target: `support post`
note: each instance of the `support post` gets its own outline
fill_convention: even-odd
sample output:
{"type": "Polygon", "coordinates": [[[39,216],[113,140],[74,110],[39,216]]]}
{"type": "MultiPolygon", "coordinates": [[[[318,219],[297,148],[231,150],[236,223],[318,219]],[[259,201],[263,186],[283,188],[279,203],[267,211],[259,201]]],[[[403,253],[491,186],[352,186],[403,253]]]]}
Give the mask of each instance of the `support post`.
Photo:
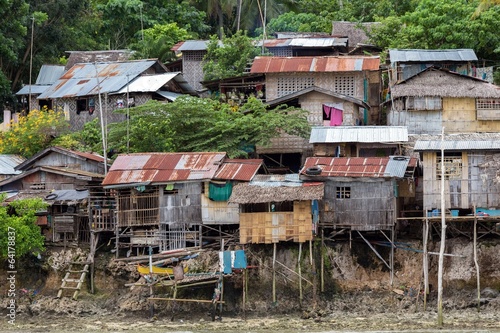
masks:
{"type": "Polygon", "coordinates": [[[303,295],[302,284],[302,282],[301,265],[302,247],[302,243],[299,243],[298,263],[298,267],[299,283],[299,303],[302,308],[303,295]]]}
{"type": "Polygon", "coordinates": [[[324,241],[324,230],[322,227],[321,234],[321,276],[321,292],[323,293],[325,289],[324,280],[324,257],[326,253],[324,241]]]}
{"type": "Polygon", "coordinates": [[[272,267],[273,271],[272,284],[272,290],[273,304],[276,304],[276,257],[277,247],[277,243],[273,243],[273,260],[272,267]]]}
{"type": "Polygon", "coordinates": [[[429,271],[428,266],[429,268],[428,259],[428,249],[429,227],[429,220],[427,216],[425,218],[425,222],[423,228],[423,264],[424,286],[424,303],[423,307],[424,311],[426,311],[427,299],[427,297],[429,293],[429,271]]]}
{"type": "Polygon", "coordinates": [[[394,282],[394,251],[395,247],[394,242],[394,235],[395,233],[394,228],[394,224],[391,229],[391,244],[390,263],[390,283],[391,287],[393,286],[394,282]]]}
{"type": "MultiPolygon", "coordinates": [[[[477,304],[477,309],[479,313],[480,311],[480,293],[481,295],[480,288],[480,273],[477,254],[477,218],[476,213],[474,213],[474,244],[473,242],[474,250],[474,261],[476,270],[477,282],[477,299],[478,303],[477,304]]],[[[477,212],[476,211],[475,206],[474,208],[474,212],[477,212]]]]}

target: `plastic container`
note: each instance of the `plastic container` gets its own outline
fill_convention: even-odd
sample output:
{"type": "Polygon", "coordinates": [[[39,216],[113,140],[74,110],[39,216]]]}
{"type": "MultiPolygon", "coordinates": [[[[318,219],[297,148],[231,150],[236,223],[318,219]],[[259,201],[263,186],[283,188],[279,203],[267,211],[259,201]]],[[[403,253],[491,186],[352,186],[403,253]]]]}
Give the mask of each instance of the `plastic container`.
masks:
{"type": "Polygon", "coordinates": [[[459,210],[451,210],[451,216],[454,217],[458,217],[459,215],[459,210]]]}

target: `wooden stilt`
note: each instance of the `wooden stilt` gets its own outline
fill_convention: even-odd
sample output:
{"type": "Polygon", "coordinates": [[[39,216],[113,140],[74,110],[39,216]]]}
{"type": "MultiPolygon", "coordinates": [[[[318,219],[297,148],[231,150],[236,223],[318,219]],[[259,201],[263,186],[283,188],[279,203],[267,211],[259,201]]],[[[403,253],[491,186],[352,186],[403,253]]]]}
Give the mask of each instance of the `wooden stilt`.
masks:
{"type": "Polygon", "coordinates": [[[425,223],[423,229],[423,264],[424,286],[424,303],[423,307],[424,311],[426,311],[427,299],[428,293],[429,295],[429,274],[428,253],[428,249],[429,227],[429,220],[427,216],[425,219],[425,223]]]}
{"type": "Polygon", "coordinates": [[[276,257],[277,247],[277,243],[273,243],[273,260],[272,267],[273,271],[272,284],[272,288],[273,304],[276,304],[276,257]]]}
{"type": "Polygon", "coordinates": [[[394,233],[395,235],[394,228],[394,224],[391,229],[391,244],[390,263],[390,283],[391,287],[393,287],[394,281],[394,251],[395,247],[394,242],[394,233]]]}
{"type": "Polygon", "coordinates": [[[302,306],[303,296],[302,283],[301,264],[302,247],[302,243],[299,243],[298,263],[298,267],[299,283],[299,301],[301,308],[302,306]]]}
{"type": "MultiPolygon", "coordinates": [[[[311,262],[311,267],[313,275],[313,310],[316,310],[317,304],[317,289],[318,279],[316,269],[316,263],[314,259],[314,257],[315,256],[311,255],[312,260],[313,259],[311,262]]],[[[310,250],[311,254],[313,253],[313,251],[314,247],[311,245],[312,243],[312,241],[310,241],[310,250]]]]}
{"type": "Polygon", "coordinates": [[[245,321],[246,319],[246,295],[247,273],[247,269],[245,269],[243,270],[242,279],[242,308],[245,321]]]}
{"type": "Polygon", "coordinates": [[[326,251],[324,241],[324,230],[322,227],[321,234],[321,276],[321,292],[323,293],[325,289],[324,280],[324,262],[326,251]]]}
{"type": "Polygon", "coordinates": [[[474,236],[473,234],[474,240],[473,244],[474,248],[474,261],[476,270],[477,282],[477,299],[478,303],[477,304],[477,309],[479,313],[480,311],[480,273],[477,254],[477,217],[475,213],[474,216],[474,236]]]}

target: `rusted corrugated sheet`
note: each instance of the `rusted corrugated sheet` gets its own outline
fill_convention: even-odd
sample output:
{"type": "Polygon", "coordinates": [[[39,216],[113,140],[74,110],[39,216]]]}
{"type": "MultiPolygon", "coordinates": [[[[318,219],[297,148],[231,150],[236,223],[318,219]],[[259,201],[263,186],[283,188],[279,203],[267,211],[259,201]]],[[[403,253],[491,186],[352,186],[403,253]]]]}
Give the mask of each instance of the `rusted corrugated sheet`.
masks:
{"type": "Polygon", "coordinates": [[[72,67],[64,74],[49,88],[42,93],[38,98],[43,99],[70,98],[81,96],[97,95],[100,93],[113,93],[118,91],[133,79],[153,66],[157,62],[154,60],[142,60],[140,61],[100,63],[85,63],[77,64],[72,67]]]}
{"type": "Polygon", "coordinates": [[[306,160],[305,165],[300,174],[310,175],[306,171],[310,168],[317,167],[321,168],[321,174],[317,175],[323,177],[384,177],[384,173],[390,157],[357,157],[353,158],[341,157],[338,158],[324,157],[319,158],[315,157],[311,157],[306,160]]]}
{"type": "Polygon", "coordinates": [[[272,73],[295,72],[334,72],[357,71],[362,71],[379,70],[380,58],[377,56],[370,57],[356,56],[333,56],[329,57],[256,57],[253,62],[250,73],[272,73]]]}
{"type": "Polygon", "coordinates": [[[102,185],[130,184],[139,183],[162,183],[180,181],[195,180],[212,179],[225,156],[225,153],[137,153],[139,154],[122,155],[118,156],[110,169],[102,185]]]}
{"type": "Polygon", "coordinates": [[[249,160],[226,160],[221,166],[215,175],[213,179],[233,180],[246,181],[250,181],[255,175],[263,163],[263,159],[251,159],[249,160]]]}

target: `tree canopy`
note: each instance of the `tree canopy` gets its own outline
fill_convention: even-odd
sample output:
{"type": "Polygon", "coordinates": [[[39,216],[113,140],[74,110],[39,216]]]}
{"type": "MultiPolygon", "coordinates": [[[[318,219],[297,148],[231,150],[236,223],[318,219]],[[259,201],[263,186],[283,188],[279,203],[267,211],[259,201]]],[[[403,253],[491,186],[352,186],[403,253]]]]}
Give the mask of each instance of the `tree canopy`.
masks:
{"type": "Polygon", "coordinates": [[[4,258],[13,259],[21,257],[29,253],[37,254],[44,250],[44,238],[41,233],[40,229],[36,224],[37,218],[35,212],[46,209],[47,205],[42,199],[24,199],[14,201],[5,206],[5,195],[0,195],[0,258],[4,258]]]}
{"type": "Polygon", "coordinates": [[[112,124],[110,129],[108,146],[119,152],[166,152],[185,151],[192,152],[215,151],[224,151],[231,157],[244,157],[248,152],[242,146],[268,146],[271,138],[279,136],[283,132],[294,135],[298,135],[305,138],[309,136],[310,128],[306,118],[307,112],[303,110],[294,108],[281,108],[273,110],[269,110],[264,103],[254,97],[249,97],[247,102],[240,106],[234,106],[211,99],[190,97],[181,97],[172,103],[163,103],[156,101],[151,101],[141,106],[130,109],[130,122],[112,124]],[[127,141],[129,141],[129,146],[127,151],[127,141]]]}
{"type": "Polygon", "coordinates": [[[252,40],[241,31],[240,31],[231,37],[223,37],[223,38],[220,44],[216,35],[212,36],[207,47],[207,53],[204,60],[205,62],[203,68],[205,75],[204,79],[208,81],[209,80],[222,79],[242,75],[250,62],[252,61],[254,57],[260,54],[260,49],[254,46],[252,40]]]}
{"type": "Polygon", "coordinates": [[[42,110],[33,110],[26,116],[20,116],[18,122],[11,123],[11,129],[5,132],[0,132],[0,153],[7,154],[15,154],[23,156],[27,158],[30,157],[39,151],[51,146],[53,140],[67,131],[69,127],[68,123],[63,112],[44,109],[42,110]]]}

